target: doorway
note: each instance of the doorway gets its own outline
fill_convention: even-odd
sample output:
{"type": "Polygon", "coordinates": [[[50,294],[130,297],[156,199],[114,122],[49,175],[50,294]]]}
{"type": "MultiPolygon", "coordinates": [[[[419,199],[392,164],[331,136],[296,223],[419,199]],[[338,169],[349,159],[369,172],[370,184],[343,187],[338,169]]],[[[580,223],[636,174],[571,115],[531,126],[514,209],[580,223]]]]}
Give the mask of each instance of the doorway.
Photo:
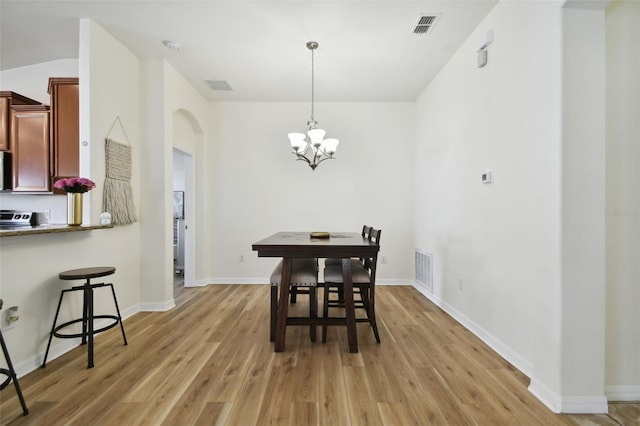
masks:
{"type": "Polygon", "coordinates": [[[190,281],[193,271],[189,269],[191,252],[187,248],[190,242],[189,221],[191,205],[188,201],[192,188],[190,184],[190,178],[192,171],[192,156],[175,148],[173,150],[173,269],[173,293],[174,299],[181,294],[190,281]]]}

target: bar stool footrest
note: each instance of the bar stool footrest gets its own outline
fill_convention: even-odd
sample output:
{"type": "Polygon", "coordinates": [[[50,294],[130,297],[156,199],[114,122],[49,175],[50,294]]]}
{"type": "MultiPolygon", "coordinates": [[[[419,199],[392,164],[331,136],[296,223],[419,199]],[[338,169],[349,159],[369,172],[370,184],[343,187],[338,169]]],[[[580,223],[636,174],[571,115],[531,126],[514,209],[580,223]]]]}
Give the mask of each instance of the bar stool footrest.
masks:
{"type": "MultiPolygon", "coordinates": [[[[59,330],[70,325],[78,323],[81,323],[85,320],[82,318],[71,320],[55,327],[53,334],[55,337],[62,338],[80,338],[84,336],[82,332],[74,334],[65,334],[59,333],[59,330]]],[[[115,321],[99,329],[94,329],[93,332],[94,335],[101,332],[105,331],[116,326],[120,323],[120,318],[114,315],[94,315],[93,319],[110,319],[115,321]]]]}
{"type": "Polygon", "coordinates": [[[0,390],[4,389],[5,388],[10,384],[12,380],[12,376],[10,371],[8,369],[0,368],[0,374],[6,375],[7,377],[7,379],[1,384],[0,385],[0,390]]]}

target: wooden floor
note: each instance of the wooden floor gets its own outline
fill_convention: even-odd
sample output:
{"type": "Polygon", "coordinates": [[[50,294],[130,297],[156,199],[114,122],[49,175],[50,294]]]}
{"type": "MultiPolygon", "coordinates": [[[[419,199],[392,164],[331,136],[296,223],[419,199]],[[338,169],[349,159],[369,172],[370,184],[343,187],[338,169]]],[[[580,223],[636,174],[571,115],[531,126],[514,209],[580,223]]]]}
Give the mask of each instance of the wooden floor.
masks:
{"type": "MultiPolygon", "coordinates": [[[[23,417],[12,386],[0,392],[0,424],[79,425],[242,425],[267,424],[300,425],[593,425],[640,424],[640,404],[611,404],[611,415],[566,416],[553,414],[526,390],[529,380],[410,286],[378,287],[378,316],[382,343],[377,345],[367,324],[358,324],[359,354],[348,354],[344,327],[331,327],[327,344],[309,342],[307,327],[288,327],[285,353],[274,353],[268,338],[268,285],[214,285],[181,291],[176,309],[163,313],[140,313],[125,321],[129,345],[124,347],[117,327],[96,337],[95,369],[86,369],[86,347],[79,347],[20,379],[31,414],[23,417]]],[[[301,296],[293,310],[306,311],[306,298],[301,296]]]]}

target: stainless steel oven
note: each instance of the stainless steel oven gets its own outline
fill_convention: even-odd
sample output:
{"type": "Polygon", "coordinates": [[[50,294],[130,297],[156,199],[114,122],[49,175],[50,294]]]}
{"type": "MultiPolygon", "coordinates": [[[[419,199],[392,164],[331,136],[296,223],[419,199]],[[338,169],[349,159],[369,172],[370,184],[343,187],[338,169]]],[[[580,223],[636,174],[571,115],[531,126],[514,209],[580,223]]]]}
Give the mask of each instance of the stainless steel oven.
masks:
{"type": "Polygon", "coordinates": [[[0,210],[0,229],[13,229],[21,227],[36,226],[37,224],[37,214],[33,212],[29,212],[12,210],[0,210]]]}

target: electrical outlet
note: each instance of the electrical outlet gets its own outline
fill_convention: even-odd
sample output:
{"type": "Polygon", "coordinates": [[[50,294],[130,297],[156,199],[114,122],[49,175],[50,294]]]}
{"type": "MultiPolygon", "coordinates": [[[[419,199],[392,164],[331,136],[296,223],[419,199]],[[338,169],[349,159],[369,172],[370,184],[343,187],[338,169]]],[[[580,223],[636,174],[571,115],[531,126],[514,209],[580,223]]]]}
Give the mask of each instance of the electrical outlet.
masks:
{"type": "Polygon", "coordinates": [[[5,311],[7,312],[3,312],[1,324],[3,331],[10,330],[16,327],[18,324],[19,317],[18,312],[18,306],[12,306],[5,311]]]}
{"type": "Polygon", "coordinates": [[[47,219],[51,219],[51,209],[45,209],[44,212],[44,217],[47,219]]]}
{"type": "Polygon", "coordinates": [[[382,264],[387,264],[387,260],[386,256],[382,256],[381,261],[382,264]]]}
{"type": "Polygon", "coordinates": [[[458,282],[459,286],[459,290],[463,291],[464,289],[464,279],[461,277],[459,277],[458,282]]]}
{"type": "Polygon", "coordinates": [[[239,255],[239,262],[244,262],[245,260],[243,255],[239,255]]]}

